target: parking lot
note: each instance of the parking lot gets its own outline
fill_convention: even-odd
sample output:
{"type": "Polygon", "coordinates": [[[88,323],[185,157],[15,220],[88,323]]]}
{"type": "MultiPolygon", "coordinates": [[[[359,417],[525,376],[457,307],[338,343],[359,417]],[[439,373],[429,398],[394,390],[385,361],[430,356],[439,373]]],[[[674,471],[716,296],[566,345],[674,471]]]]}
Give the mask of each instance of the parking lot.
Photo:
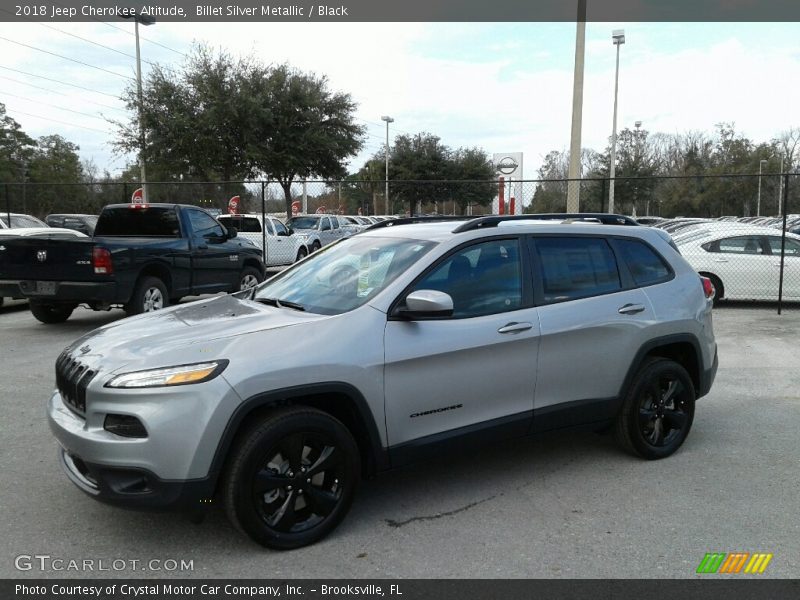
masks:
{"type": "Polygon", "coordinates": [[[56,463],[56,447],[44,418],[44,404],[53,386],[53,362],[62,348],[82,333],[123,316],[121,311],[95,313],[80,308],[65,324],[49,326],[36,322],[22,302],[0,308],[0,395],[3,405],[3,508],[6,522],[0,571],[1,577],[79,577],[81,572],[14,568],[17,555],[47,555],[68,560],[192,560],[193,571],[171,572],[128,568],[84,576],[161,577],[165,576],[302,578],[487,577],[695,578],[695,570],[706,552],[763,552],[775,554],[763,577],[796,577],[800,572],[800,522],[797,518],[799,469],[797,438],[800,425],[800,363],[797,333],[800,329],[800,311],[796,305],[778,317],[773,306],[740,304],[714,309],[721,365],[711,394],[699,402],[692,432],[679,453],[658,463],[643,461],[620,452],[610,436],[585,433],[521,440],[402,469],[363,483],[349,517],[330,537],[313,546],[285,553],[266,551],[235,531],[218,508],[200,526],[173,515],[129,512],[91,501],[65,478],[56,463]]]}

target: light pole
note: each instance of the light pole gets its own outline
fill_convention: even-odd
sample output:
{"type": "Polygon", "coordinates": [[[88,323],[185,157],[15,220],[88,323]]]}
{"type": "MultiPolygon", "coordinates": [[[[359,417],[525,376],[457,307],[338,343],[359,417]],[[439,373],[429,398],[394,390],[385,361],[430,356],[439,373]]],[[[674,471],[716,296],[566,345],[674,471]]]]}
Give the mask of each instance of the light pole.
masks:
{"type": "Polygon", "coordinates": [[[613,44],[616,46],[616,64],[614,94],[613,123],[612,128],[612,140],[610,161],[609,184],[609,196],[608,213],[614,213],[615,164],[616,158],[617,122],[618,88],[619,64],[620,46],[625,43],[625,39],[624,30],[613,30],[612,35],[613,44]]]}
{"type": "Polygon", "coordinates": [[[784,168],[784,156],[782,153],[781,158],[780,173],[779,180],[778,193],[777,214],[778,216],[782,215],[782,206],[783,184],[783,176],[782,176],[784,168]]]}
{"type": "Polygon", "coordinates": [[[155,17],[147,15],[132,15],[128,14],[121,17],[126,19],[133,18],[135,23],[136,57],[137,85],[137,89],[140,135],[140,149],[139,158],[141,178],[142,194],[142,202],[147,203],[146,172],[144,155],[145,137],[145,133],[143,121],[143,99],[141,69],[140,43],[139,32],[139,24],[146,26],[151,25],[155,23],[155,17]]]}
{"type": "Polygon", "coordinates": [[[567,212],[579,212],[580,200],[580,180],[581,173],[580,166],[583,93],[585,41],[586,15],[586,0],[578,0],[574,71],[573,80],[573,95],[569,167],[568,171],[567,212]]]}
{"type": "Polygon", "coordinates": [[[755,216],[760,216],[761,193],[762,173],[762,168],[763,164],[767,163],[768,161],[762,158],[759,162],[759,170],[758,185],[757,208],[757,215],[755,216]]]}
{"type": "Polygon", "coordinates": [[[385,209],[384,214],[389,215],[389,124],[395,121],[392,117],[384,115],[385,116],[381,116],[381,120],[386,122],[386,143],[385,166],[385,209]]]}

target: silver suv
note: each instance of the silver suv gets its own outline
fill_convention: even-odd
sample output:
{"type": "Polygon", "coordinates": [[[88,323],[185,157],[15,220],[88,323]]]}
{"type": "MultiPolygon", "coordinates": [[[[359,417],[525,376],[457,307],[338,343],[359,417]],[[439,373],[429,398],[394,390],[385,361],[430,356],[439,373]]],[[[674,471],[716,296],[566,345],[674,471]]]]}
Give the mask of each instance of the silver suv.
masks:
{"type": "Polygon", "coordinates": [[[648,460],[669,456],[683,444],[692,424],[696,399],[708,393],[716,373],[717,355],[712,326],[713,288],[675,250],[664,232],[644,227],[487,217],[472,220],[416,223],[393,221],[333,244],[251,290],[185,304],[109,324],[77,340],[61,354],[56,365],[57,389],[48,402],[49,423],[61,447],[60,459],[68,477],[83,491],[99,500],[134,508],[179,508],[194,512],[220,500],[233,523],[260,544],[277,549],[295,548],[321,539],[345,517],[360,477],[473,444],[567,428],[612,429],[624,448],[648,460]]]}

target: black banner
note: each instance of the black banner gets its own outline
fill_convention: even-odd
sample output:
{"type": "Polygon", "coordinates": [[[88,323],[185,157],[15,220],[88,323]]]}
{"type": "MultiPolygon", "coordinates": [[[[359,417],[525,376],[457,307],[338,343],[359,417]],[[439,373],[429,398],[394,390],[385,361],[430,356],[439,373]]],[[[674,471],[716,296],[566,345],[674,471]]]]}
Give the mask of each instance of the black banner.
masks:
{"type": "MultiPolygon", "coordinates": [[[[203,21],[260,22],[316,21],[327,22],[551,22],[575,21],[578,13],[578,0],[325,0],[231,0],[173,0],[146,2],[128,0],[48,1],[22,1],[4,0],[0,21],[84,21],[111,20],[123,17],[138,17],[170,22],[199,22],[203,21]]],[[[800,1],[788,0],[587,0],[586,19],[591,22],[681,22],[695,21],[718,22],[783,22],[800,20],[800,1]]]]}
{"type": "Polygon", "coordinates": [[[369,600],[390,599],[399,600],[478,600],[491,599],[514,600],[518,599],[555,600],[609,600],[633,598],[652,600],[682,600],[795,599],[800,596],[800,580],[754,580],[749,578],[718,580],[480,580],[189,580],[184,579],[166,580],[3,580],[0,586],[0,597],[6,600],[76,600],[91,599],[114,600],[245,600],[281,598],[287,600],[329,600],[347,598],[369,600]]]}

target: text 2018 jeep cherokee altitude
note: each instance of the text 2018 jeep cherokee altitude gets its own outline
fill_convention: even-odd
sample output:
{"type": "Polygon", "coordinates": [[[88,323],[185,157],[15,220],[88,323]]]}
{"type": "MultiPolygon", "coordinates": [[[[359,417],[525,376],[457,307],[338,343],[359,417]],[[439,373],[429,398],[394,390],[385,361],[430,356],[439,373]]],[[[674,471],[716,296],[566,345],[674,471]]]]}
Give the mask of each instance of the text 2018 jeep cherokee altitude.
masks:
{"type": "Polygon", "coordinates": [[[711,317],[713,289],[681,257],[662,232],[650,228],[490,217],[460,222],[401,223],[367,231],[326,248],[252,290],[178,306],[109,324],[79,339],[64,351],[56,363],[57,388],[47,405],[50,425],[61,446],[60,459],[69,478],[82,490],[100,500],[130,507],[199,509],[218,497],[235,525],[264,546],[285,549],[312,543],[330,532],[345,517],[359,478],[449,448],[575,426],[599,429],[612,425],[623,447],[649,460],[669,456],[684,442],[692,423],[696,399],[709,391],[716,372],[717,356],[711,317]]]}

